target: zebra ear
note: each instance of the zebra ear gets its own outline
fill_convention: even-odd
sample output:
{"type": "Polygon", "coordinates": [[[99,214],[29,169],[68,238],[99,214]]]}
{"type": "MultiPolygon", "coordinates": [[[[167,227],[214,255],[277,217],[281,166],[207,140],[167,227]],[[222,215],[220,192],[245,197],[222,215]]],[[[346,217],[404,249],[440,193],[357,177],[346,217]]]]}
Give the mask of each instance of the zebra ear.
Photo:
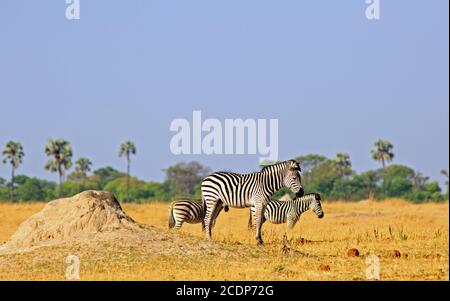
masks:
{"type": "Polygon", "coordinates": [[[317,201],[321,201],[321,197],[319,193],[317,193],[315,194],[315,198],[317,201]]]}
{"type": "Polygon", "coordinates": [[[296,170],[301,171],[300,166],[300,165],[297,161],[293,160],[291,160],[290,169],[292,170],[296,170]]]}

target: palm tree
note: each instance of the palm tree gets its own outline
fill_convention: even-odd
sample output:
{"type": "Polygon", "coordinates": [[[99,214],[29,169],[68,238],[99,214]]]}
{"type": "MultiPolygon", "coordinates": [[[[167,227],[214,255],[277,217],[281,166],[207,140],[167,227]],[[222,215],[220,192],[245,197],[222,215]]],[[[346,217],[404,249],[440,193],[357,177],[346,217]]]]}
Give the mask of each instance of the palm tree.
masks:
{"type": "Polygon", "coordinates": [[[346,153],[337,153],[335,158],[334,159],[336,166],[341,177],[343,177],[351,174],[351,166],[352,166],[349,155],[346,153]]]}
{"type": "Polygon", "coordinates": [[[84,157],[79,157],[75,163],[76,167],[75,166],[75,171],[84,177],[86,177],[87,173],[88,172],[92,169],[89,167],[93,164],[92,163],[89,159],[84,157]]]}
{"type": "Polygon", "coordinates": [[[386,163],[391,161],[394,157],[394,153],[392,152],[393,146],[389,141],[385,140],[379,140],[374,143],[374,146],[371,151],[372,157],[375,161],[380,161],[382,164],[383,169],[385,169],[386,165],[386,163]]]}
{"type": "Polygon", "coordinates": [[[15,171],[23,161],[24,154],[22,145],[18,142],[10,141],[5,145],[5,147],[2,153],[4,157],[3,162],[5,164],[9,162],[10,165],[11,163],[11,174],[10,195],[10,200],[13,201],[14,195],[14,183],[15,171]]]}
{"type": "Polygon", "coordinates": [[[136,153],[136,148],[133,142],[132,142],[128,140],[121,144],[119,152],[119,157],[125,156],[127,163],[127,200],[129,200],[130,176],[130,169],[131,155],[137,154],[136,153]]]}
{"type": "Polygon", "coordinates": [[[49,139],[47,144],[45,146],[45,152],[47,156],[54,157],[48,161],[45,166],[45,170],[49,170],[52,172],[58,172],[59,177],[60,195],[62,195],[62,187],[63,177],[65,173],[65,170],[69,169],[72,165],[72,160],[71,162],[72,154],[72,149],[68,141],[61,139],[54,139],[56,140],[49,139]]]}
{"type": "Polygon", "coordinates": [[[388,140],[382,140],[380,139],[374,143],[374,146],[371,151],[372,157],[374,160],[379,161],[382,163],[383,171],[383,190],[385,195],[386,195],[385,174],[386,163],[391,161],[394,157],[394,153],[392,152],[393,146],[388,140]]]}

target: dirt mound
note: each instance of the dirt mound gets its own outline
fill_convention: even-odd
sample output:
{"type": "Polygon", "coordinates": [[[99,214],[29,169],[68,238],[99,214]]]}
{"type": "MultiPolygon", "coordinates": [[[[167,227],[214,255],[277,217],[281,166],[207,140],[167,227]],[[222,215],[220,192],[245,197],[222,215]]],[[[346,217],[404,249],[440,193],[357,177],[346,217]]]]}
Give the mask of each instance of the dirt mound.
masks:
{"type": "Polygon", "coordinates": [[[319,267],[319,270],[322,271],[330,271],[331,269],[329,265],[325,264],[321,264],[319,267]]]}
{"type": "Polygon", "coordinates": [[[403,255],[399,252],[401,251],[396,250],[392,250],[390,251],[388,256],[394,258],[399,258],[403,255]]]}
{"type": "Polygon", "coordinates": [[[136,231],[142,228],[137,223],[123,211],[119,203],[113,194],[108,192],[90,190],[78,194],[72,197],[59,199],[50,202],[39,212],[35,214],[21,224],[13,236],[4,245],[0,247],[0,251],[13,251],[26,250],[34,247],[73,240],[115,230],[125,230],[136,231]]]}
{"type": "Polygon", "coordinates": [[[359,250],[355,248],[350,248],[352,249],[347,250],[347,256],[350,257],[358,257],[360,254],[359,250]]]}

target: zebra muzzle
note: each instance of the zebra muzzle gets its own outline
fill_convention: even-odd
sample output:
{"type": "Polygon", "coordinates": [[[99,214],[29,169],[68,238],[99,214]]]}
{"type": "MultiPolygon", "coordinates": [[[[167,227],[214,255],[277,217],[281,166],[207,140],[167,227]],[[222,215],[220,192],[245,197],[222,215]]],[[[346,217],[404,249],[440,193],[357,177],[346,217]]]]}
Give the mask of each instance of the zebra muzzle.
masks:
{"type": "Polygon", "coordinates": [[[298,192],[296,194],[297,197],[303,197],[304,193],[304,189],[302,188],[300,188],[298,192]]]}

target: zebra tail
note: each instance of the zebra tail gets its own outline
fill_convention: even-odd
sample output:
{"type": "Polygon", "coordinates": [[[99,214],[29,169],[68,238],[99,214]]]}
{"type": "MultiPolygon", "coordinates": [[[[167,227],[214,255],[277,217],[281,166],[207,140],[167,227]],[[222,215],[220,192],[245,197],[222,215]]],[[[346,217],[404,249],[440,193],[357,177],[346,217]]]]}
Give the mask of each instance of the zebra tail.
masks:
{"type": "Polygon", "coordinates": [[[169,229],[174,228],[175,224],[175,220],[173,214],[173,205],[170,206],[169,215],[169,229]]]}

